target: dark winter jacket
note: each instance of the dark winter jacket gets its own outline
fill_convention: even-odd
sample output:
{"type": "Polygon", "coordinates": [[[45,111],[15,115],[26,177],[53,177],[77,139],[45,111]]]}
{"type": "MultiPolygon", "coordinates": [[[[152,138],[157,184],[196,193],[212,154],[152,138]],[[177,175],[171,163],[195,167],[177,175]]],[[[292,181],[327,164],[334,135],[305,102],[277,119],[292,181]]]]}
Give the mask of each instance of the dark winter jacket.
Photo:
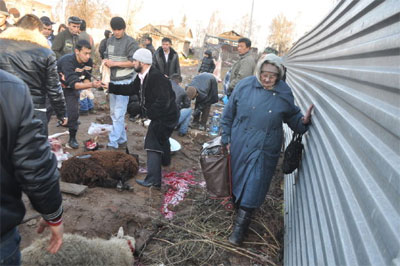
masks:
{"type": "Polygon", "coordinates": [[[179,110],[185,108],[189,108],[191,103],[190,99],[188,98],[187,94],[183,88],[173,80],[169,81],[171,82],[172,88],[175,94],[176,98],[176,103],[178,107],[179,110]]]}
{"type": "Polygon", "coordinates": [[[201,73],[205,72],[212,73],[214,72],[216,66],[215,65],[214,61],[212,57],[204,57],[202,60],[202,62],[198,72],[201,73]]]}
{"type": "Polygon", "coordinates": [[[181,73],[179,61],[179,57],[175,50],[171,48],[170,47],[170,52],[168,56],[168,61],[166,64],[164,53],[162,47],[159,47],[156,51],[153,56],[153,66],[158,69],[161,73],[168,76],[169,78],[173,74],[180,74],[181,73]]]}
{"type": "Polygon", "coordinates": [[[79,82],[83,82],[85,80],[92,80],[90,75],[92,71],[93,63],[91,57],[88,62],[84,63],[79,63],[76,58],[76,54],[67,54],[60,58],[58,62],[58,71],[64,75],[65,80],[62,81],[64,88],[64,94],[67,96],[79,96],[80,90],[75,90],[75,84],[79,82]]]}
{"type": "Polygon", "coordinates": [[[169,138],[178,122],[179,116],[179,111],[175,102],[175,95],[170,82],[162,73],[152,66],[144,80],[143,85],[141,85],[140,79],[138,74],[133,82],[127,85],[118,85],[110,83],[109,86],[109,93],[120,95],[139,95],[143,115],[151,120],[145,140],[145,149],[167,153],[169,153],[169,138]]]}
{"type": "Polygon", "coordinates": [[[155,52],[155,48],[154,47],[151,43],[146,45],[146,49],[150,50],[153,56],[155,52]]]}
{"type": "Polygon", "coordinates": [[[42,125],[41,121],[33,118],[33,107],[30,93],[28,87],[18,78],[4,71],[0,70],[0,149],[1,153],[0,158],[1,162],[0,179],[0,215],[1,237],[20,224],[25,214],[25,208],[21,198],[22,191],[28,196],[34,208],[47,220],[51,220],[62,215],[62,199],[59,187],[59,173],[57,169],[57,161],[55,156],[51,151],[49,144],[45,135],[40,134],[42,125]]]}
{"type": "Polygon", "coordinates": [[[210,105],[218,102],[218,86],[217,81],[213,74],[207,73],[201,73],[194,77],[192,81],[190,82],[188,86],[196,87],[198,94],[196,98],[196,103],[202,105],[210,105]]]}
{"type": "Polygon", "coordinates": [[[79,38],[79,36],[78,35],[74,35],[67,29],[58,34],[55,38],[52,44],[52,50],[55,52],[57,59],[61,58],[62,56],[66,54],[73,53],[75,48],[75,46],[79,38]]]}
{"type": "Polygon", "coordinates": [[[2,33],[0,37],[0,68],[10,73],[15,75],[24,81],[29,87],[35,109],[42,109],[46,108],[46,97],[50,98],[50,102],[56,113],[58,119],[66,118],[66,109],[64,97],[57,71],[56,59],[54,54],[48,47],[48,43],[45,37],[41,33],[16,27],[11,27],[2,33]]]}

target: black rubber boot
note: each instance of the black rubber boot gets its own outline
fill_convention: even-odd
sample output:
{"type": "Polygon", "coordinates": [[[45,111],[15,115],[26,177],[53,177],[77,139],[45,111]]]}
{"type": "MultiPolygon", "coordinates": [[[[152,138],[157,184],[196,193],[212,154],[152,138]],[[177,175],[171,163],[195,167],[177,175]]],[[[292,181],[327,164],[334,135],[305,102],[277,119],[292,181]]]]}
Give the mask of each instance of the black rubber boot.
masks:
{"type": "Polygon", "coordinates": [[[71,130],[70,128],[69,132],[70,134],[70,138],[68,144],[70,148],[74,149],[78,149],[79,147],[79,145],[77,141],[76,140],[76,135],[77,131],[75,130],[71,130]]]}
{"type": "Polygon", "coordinates": [[[239,246],[241,245],[247,232],[249,225],[251,221],[251,216],[252,212],[251,211],[247,211],[240,208],[237,213],[236,219],[233,231],[229,238],[229,242],[234,245],[239,246]]]}

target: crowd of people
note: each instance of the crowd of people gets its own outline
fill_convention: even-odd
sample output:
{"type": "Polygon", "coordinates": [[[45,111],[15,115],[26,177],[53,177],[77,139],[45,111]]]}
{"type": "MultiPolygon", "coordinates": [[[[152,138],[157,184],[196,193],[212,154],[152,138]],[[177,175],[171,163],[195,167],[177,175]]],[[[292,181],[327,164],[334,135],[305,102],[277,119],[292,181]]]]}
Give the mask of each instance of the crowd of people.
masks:
{"type": "MultiPolygon", "coordinates": [[[[206,50],[197,74],[187,86],[183,86],[178,53],[172,47],[171,38],[164,37],[158,50],[154,48],[151,37],[146,38],[144,47],[140,48],[138,42],[126,33],[126,23],[122,17],[113,17],[110,22],[111,30],[106,30],[97,52],[94,48],[94,40],[86,31],[86,21],[74,15],[68,18],[67,25],[61,24],[55,37],[52,27],[55,23],[45,16],[40,18],[31,14],[24,15],[12,26],[7,21],[8,12],[5,2],[0,0],[0,61],[1,187],[1,230],[0,265],[18,265],[20,260],[18,224],[22,221],[25,211],[21,198],[21,191],[27,194],[33,206],[43,217],[38,231],[42,232],[45,227],[50,227],[52,234],[48,251],[54,253],[61,247],[63,233],[62,218],[63,211],[56,160],[47,141],[49,120],[54,112],[61,126],[69,128],[68,148],[78,149],[77,132],[79,128],[79,116],[94,112],[92,88],[107,88],[113,129],[110,133],[107,145],[108,150],[125,149],[129,140],[125,128],[125,117],[128,112],[132,121],[138,117],[150,119],[144,145],[147,155],[147,175],[145,180],[135,180],[140,186],[160,188],[162,181],[161,167],[171,163],[169,138],[175,129],[180,137],[186,136],[190,127],[206,131],[211,105],[218,102],[218,80],[213,74],[215,63],[210,50],[206,50]],[[93,77],[93,57],[96,52],[101,56],[103,66],[110,71],[109,80],[105,83],[93,77]]],[[[238,42],[239,59],[228,72],[225,84],[229,100],[224,109],[221,123],[222,129],[222,142],[232,155],[233,198],[238,210],[234,230],[228,241],[235,245],[241,245],[250,221],[252,212],[262,205],[278,160],[283,134],[282,123],[286,123],[296,132],[304,133],[310,125],[312,105],[304,116],[294,102],[292,90],[284,81],[285,71],[281,58],[269,52],[257,62],[251,53],[251,40],[242,37],[238,42]]]]}

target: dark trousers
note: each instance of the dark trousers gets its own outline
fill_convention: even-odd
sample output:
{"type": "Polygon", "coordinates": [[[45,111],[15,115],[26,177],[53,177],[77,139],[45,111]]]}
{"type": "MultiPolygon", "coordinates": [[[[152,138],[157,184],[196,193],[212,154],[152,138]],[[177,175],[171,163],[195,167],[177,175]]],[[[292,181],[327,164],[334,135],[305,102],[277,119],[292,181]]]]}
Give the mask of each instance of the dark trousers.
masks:
{"type": "Polygon", "coordinates": [[[33,118],[37,119],[42,121],[42,127],[41,134],[45,135],[47,138],[48,134],[48,123],[47,116],[46,112],[35,110],[34,109],[34,114],[33,118]]]}
{"type": "Polygon", "coordinates": [[[162,154],[161,152],[149,151],[148,149],[147,154],[147,175],[145,179],[147,182],[151,182],[155,184],[161,184],[162,177],[161,170],[162,154]]]}
{"type": "Polygon", "coordinates": [[[195,109],[193,113],[193,123],[199,123],[199,119],[200,120],[200,124],[205,127],[206,127],[210,110],[211,109],[211,105],[201,106],[196,103],[195,105],[195,109]]]}
{"type": "Polygon", "coordinates": [[[21,238],[18,231],[16,227],[1,237],[0,246],[0,264],[1,266],[5,265],[9,266],[20,265],[21,261],[20,244],[21,238]]]}
{"type": "Polygon", "coordinates": [[[79,109],[80,105],[79,100],[79,94],[74,94],[76,95],[65,95],[65,99],[67,112],[68,122],[67,127],[71,130],[77,131],[78,129],[79,109]]]}

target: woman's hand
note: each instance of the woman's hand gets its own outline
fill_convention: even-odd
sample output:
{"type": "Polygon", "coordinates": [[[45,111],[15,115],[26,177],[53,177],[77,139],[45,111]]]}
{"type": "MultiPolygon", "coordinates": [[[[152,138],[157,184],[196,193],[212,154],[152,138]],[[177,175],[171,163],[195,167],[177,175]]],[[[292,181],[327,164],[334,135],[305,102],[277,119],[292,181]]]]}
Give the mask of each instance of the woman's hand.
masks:
{"type": "Polygon", "coordinates": [[[305,116],[302,119],[303,124],[309,124],[311,120],[311,114],[314,107],[314,104],[311,104],[307,111],[305,116]]]}

